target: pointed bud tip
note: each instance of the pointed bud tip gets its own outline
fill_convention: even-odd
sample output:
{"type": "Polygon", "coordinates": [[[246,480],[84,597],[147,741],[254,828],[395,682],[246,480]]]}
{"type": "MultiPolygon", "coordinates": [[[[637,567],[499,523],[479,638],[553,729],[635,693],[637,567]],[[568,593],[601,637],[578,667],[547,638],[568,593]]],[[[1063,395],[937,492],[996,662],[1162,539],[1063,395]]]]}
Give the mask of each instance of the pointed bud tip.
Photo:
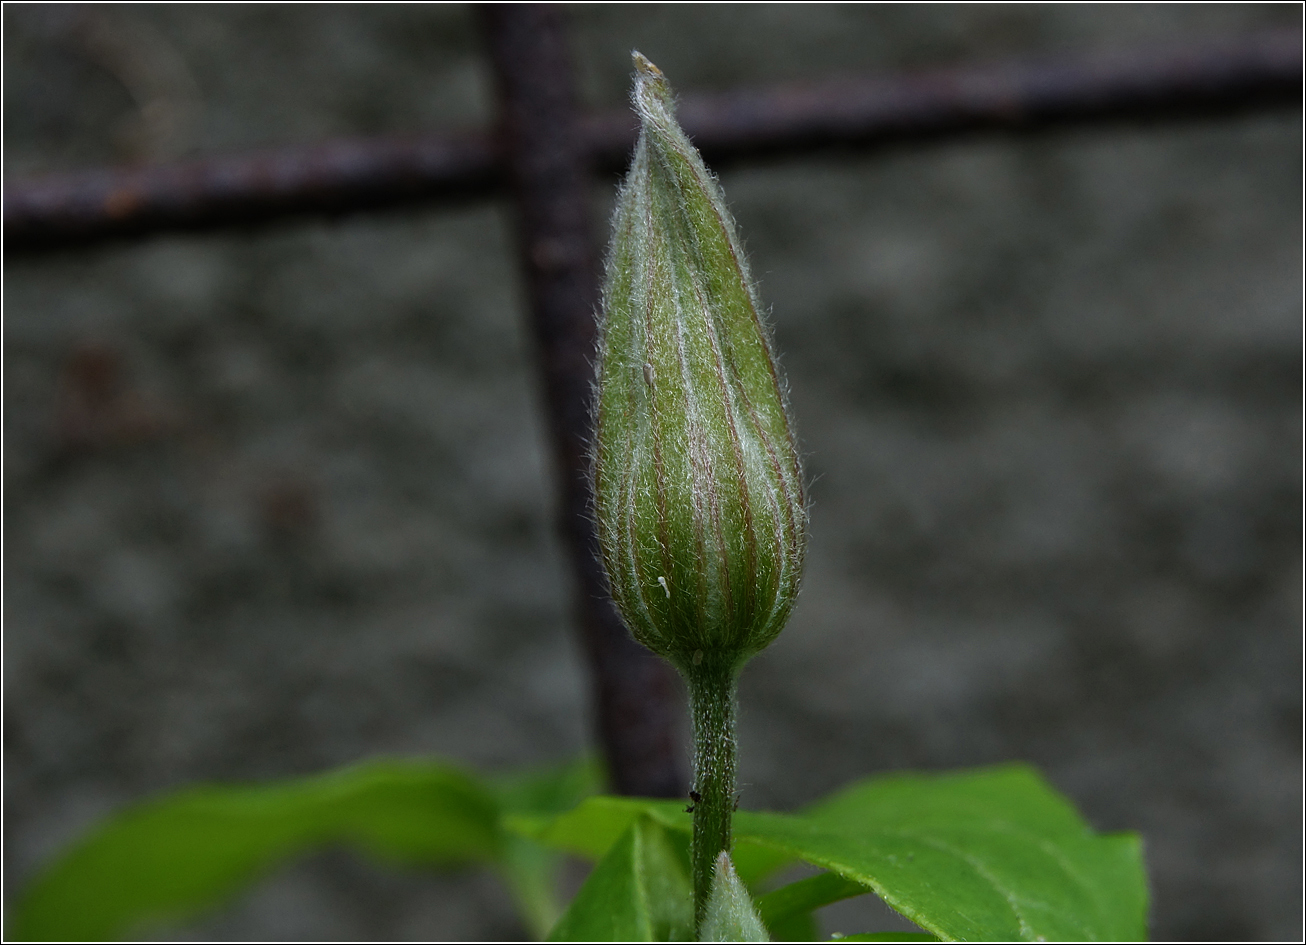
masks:
{"type": "Polygon", "coordinates": [[[642,77],[664,79],[663,74],[659,68],[637,50],[633,50],[631,54],[633,64],[638,74],[642,77]]]}
{"type": "Polygon", "coordinates": [[[666,110],[665,120],[670,120],[674,107],[670,87],[660,69],[638,51],[632,51],[632,59],[635,69],[635,85],[632,91],[633,101],[643,121],[647,122],[652,119],[654,112],[666,110]]]}

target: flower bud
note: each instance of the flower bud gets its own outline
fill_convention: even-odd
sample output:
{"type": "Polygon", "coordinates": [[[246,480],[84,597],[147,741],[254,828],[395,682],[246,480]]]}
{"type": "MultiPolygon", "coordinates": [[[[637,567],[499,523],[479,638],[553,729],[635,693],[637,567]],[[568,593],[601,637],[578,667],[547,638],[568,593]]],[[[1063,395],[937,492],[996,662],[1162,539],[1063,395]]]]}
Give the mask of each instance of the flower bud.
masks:
{"type": "Polygon", "coordinates": [[[723,850],[716,859],[710,895],[699,937],[699,942],[769,942],[770,938],[745,885],[738,876],[728,853],[723,850]]]}
{"type": "Polygon", "coordinates": [[[705,662],[732,671],[771,642],[784,626],[797,594],[805,546],[806,510],[801,468],[787,413],[785,390],[733,222],[718,185],[675,120],[671,92],[659,69],[635,52],[636,80],[633,99],[642,127],[630,171],[619,193],[604,289],[593,467],[596,519],[611,594],[635,638],[688,673],[705,662]]]}

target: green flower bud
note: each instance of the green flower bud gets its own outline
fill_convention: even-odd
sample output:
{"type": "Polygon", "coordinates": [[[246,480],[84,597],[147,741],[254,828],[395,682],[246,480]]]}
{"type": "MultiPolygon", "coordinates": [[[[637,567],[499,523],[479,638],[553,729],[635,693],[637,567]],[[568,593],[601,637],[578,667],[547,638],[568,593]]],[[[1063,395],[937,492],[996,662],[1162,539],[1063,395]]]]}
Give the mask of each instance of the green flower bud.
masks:
{"type": "Polygon", "coordinates": [[[705,662],[730,673],[772,641],[786,623],[798,590],[805,546],[806,510],[802,473],[787,412],[785,391],[735,227],[718,185],[675,120],[672,94],[659,69],[635,52],[636,80],[633,99],[642,126],[630,171],[619,193],[603,301],[593,474],[598,533],[611,594],[635,638],[688,673],[705,662]]]}
{"type": "Polygon", "coordinates": [[[716,859],[710,894],[698,941],[703,942],[769,942],[770,938],[745,885],[738,876],[728,853],[723,850],[716,859]]]}

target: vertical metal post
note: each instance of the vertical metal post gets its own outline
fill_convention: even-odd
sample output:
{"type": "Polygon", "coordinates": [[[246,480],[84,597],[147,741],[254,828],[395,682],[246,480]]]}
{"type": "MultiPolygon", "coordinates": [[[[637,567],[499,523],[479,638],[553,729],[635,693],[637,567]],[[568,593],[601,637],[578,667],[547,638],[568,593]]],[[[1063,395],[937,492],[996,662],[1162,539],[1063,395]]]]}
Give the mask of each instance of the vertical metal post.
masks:
{"type": "Polygon", "coordinates": [[[619,793],[650,796],[682,796],[686,784],[675,732],[680,715],[672,670],[632,640],[606,593],[591,517],[588,454],[598,276],[588,210],[590,153],[580,125],[571,70],[559,11],[550,6],[531,4],[489,4],[477,8],[499,88],[504,155],[515,199],[518,243],[559,480],[560,531],[576,577],[575,607],[592,675],[598,734],[613,789],[619,793]]]}

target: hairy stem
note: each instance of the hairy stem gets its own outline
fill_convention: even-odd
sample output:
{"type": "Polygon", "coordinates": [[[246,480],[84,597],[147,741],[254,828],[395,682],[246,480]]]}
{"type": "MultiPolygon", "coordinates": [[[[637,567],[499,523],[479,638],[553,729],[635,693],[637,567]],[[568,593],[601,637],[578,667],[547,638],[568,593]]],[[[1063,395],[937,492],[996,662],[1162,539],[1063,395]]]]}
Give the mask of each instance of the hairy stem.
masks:
{"type": "Polygon", "coordinates": [[[714,665],[705,660],[700,665],[685,667],[684,674],[688,685],[694,737],[694,773],[692,859],[696,931],[702,925],[710,892],[715,862],[720,852],[731,850],[731,824],[734,807],[737,766],[735,727],[737,674],[735,666],[727,664],[714,665]]]}

